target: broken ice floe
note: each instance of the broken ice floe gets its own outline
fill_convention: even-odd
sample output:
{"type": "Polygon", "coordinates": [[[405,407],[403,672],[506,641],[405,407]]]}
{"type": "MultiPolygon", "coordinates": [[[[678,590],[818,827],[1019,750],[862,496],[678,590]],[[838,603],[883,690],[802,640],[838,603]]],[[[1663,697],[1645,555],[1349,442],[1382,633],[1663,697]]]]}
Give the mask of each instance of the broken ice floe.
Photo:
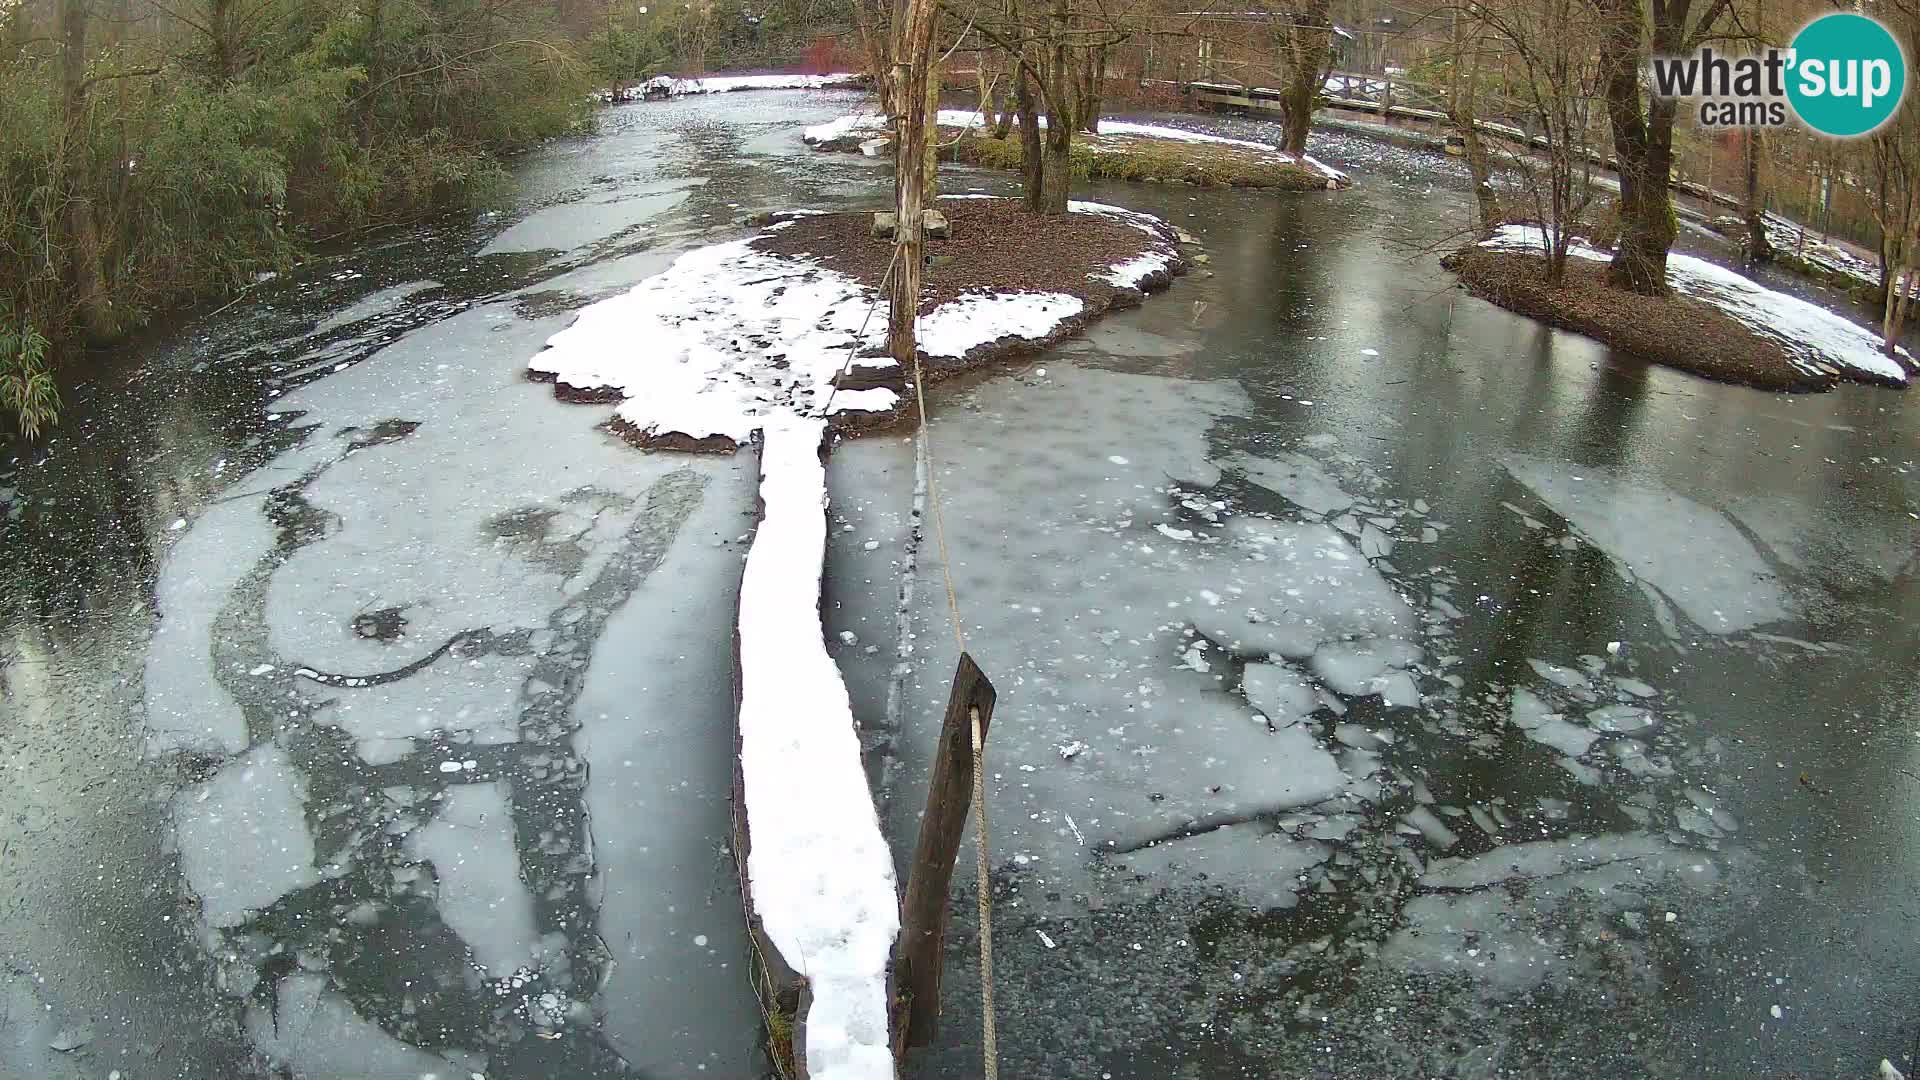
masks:
{"type": "Polygon", "coordinates": [[[1750,629],[1787,618],[1791,613],[1787,596],[1764,558],[1724,514],[1681,496],[1656,483],[1618,478],[1600,470],[1580,470],[1565,464],[1509,454],[1502,461],[1508,472],[1645,586],[1653,590],[1707,632],[1721,634],[1750,629]]]}

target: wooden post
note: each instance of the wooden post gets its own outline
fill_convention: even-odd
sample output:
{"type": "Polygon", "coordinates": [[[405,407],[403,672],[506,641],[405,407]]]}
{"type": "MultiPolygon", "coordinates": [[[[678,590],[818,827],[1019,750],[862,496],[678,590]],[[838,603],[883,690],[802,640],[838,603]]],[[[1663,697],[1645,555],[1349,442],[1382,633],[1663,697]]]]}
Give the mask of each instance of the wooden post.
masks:
{"type": "Polygon", "coordinates": [[[895,957],[896,1016],[895,1035],[897,1047],[926,1045],[937,1035],[950,880],[968,816],[974,779],[971,725],[977,715],[984,744],[996,697],[994,688],[969,654],[963,652],[959,659],[930,776],[927,801],[908,878],[902,916],[902,931],[895,957]]]}

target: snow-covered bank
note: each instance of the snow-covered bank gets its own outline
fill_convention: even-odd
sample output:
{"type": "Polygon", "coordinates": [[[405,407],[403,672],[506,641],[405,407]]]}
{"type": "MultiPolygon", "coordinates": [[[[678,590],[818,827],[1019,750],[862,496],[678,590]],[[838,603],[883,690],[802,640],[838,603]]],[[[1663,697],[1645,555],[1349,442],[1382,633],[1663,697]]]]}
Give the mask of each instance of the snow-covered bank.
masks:
{"type": "Polygon", "coordinates": [[[555,379],[563,396],[621,400],[616,420],[640,437],[678,436],[719,450],[743,443],[768,416],[781,412],[820,417],[840,412],[887,410],[898,404],[895,392],[884,388],[833,392],[832,381],[852,351],[885,343],[884,311],[859,335],[874,295],[853,279],[807,262],[755,251],[750,238],[691,250],[666,270],[624,294],[586,307],[572,325],[553,336],[529,364],[535,375],[555,379]]]}
{"type": "MultiPolygon", "coordinates": [[[[1211,145],[1248,151],[1289,164],[1302,164],[1316,170],[1331,182],[1343,183],[1348,179],[1345,174],[1309,156],[1298,156],[1284,152],[1276,145],[1159,125],[1145,124],[1111,118],[1101,118],[1097,133],[1076,133],[1075,141],[1083,145],[1119,149],[1130,140],[1138,140],[1211,145]]],[[[892,124],[885,115],[868,113],[844,116],[804,129],[802,139],[816,148],[836,148],[856,137],[868,137],[889,131],[892,124]]],[[[977,111],[941,109],[937,117],[938,126],[953,128],[985,128],[989,120],[977,111]]],[[[1040,128],[1046,128],[1046,117],[1037,117],[1040,128]]]]}
{"type": "MultiPolygon", "coordinates": [[[[880,293],[849,274],[827,266],[817,254],[779,254],[754,246],[797,224],[793,219],[777,221],[753,237],[691,250],[631,291],[589,306],[528,363],[532,377],[555,381],[561,397],[619,402],[614,425],[644,443],[721,451],[741,444],[774,416],[839,419],[857,428],[885,421],[904,407],[905,373],[882,354],[890,322],[880,293]]],[[[1059,289],[967,290],[920,315],[921,353],[948,369],[996,344],[1014,347],[1047,341],[1090,313],[1087,297],[1059,289]]],[[[1144,288],[1166,280],[1182,264],[1167,225],[1156,218],[1099,204],[1075,203],[1074,211],[1120,220],[1139,232],[1138,244],[1079,283],[1062,281],[1082,293],[1144,288]]]]}
{"type": "MultiPolygon", "coordinates": [[[[1708,303],[1757,333],[1777,342],[1792,363],[1807,375],[1826,377],[1837,375],[1905,386],[1909,376],[1902,363],[1886,355],[1875,332],[1809,302],[1765,287],[1733,271],[1694,256],[1674,252],[1668,257],[1668,282],[1677,293],[1708,303]]],[[[1543,243],[1543,231],[1534,226],[1506,225],[1479,245],[1488,249],[1540,253],[1543,243]]],[[[1569,249],[1569,255],[1583,260],[1603,262],[1611,259],[1611,253],[1576,241],[1569,249]]]]}
{"type": "Polygon", "coordinates": [[[631,86],[601,92],[598,99],[607,103],[623,103],[646,100],[659,100],[682,96],[752,90],[815,89],[841,89],[856,88],[866,83],[867,76],[857,73],[836,73],[822,75],[776,74],[684,78],[662,75],[631,86]]]}
{"type": "Polygon", "coordinates": [[[743,802],[749,826],[747,874],[752,904],[769,939],[791,969],[804,975],[811,1001],[804,1021],[806,1073],[814,1080],[886,1080],[894,1075],[888,1023],[886,971],[898,924],[893,865],[870,797],[846,687],[825,648],[818,604],[826,541],[826,487],[820,451],[826,428],[822,419],[782,416],[766,424],[761,452],[761,495],[764,511],[743,572],[738,623],[741,679],[739,725],[743,802]]]}

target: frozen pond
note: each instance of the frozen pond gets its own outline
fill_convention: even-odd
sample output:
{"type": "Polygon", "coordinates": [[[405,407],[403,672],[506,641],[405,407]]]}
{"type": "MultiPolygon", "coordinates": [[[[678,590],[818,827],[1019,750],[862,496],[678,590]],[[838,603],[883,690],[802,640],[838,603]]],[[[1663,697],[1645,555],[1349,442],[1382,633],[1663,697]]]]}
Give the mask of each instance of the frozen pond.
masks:
{"type": "MultiPolygon", "coordinates": [[[[990,751],[1003,1069],[1033,1077],[1864,1075],[1910,1042],[1920,677],[1914,673],[1919,420],[1902,395],[1859,387],[1807,398],[1774,397],[1637,366],[1455,292],[1431,260],[1406,256],[1467,202],[1449,165],[1366,143],[1326,139],[1314,152],[1359,181],[1327,198],[1115,185],[1088,195],[1169,217],[1208,245],[1212,270],[1054,352],[937,392],[932,442],[966,641],[1000,689],[990,751]]],[[[316,263],[105,368],[46,451],[0,466],[0,540],[11,557],[0,624],[0,816],[0,1075],[64,1077],[744,1077],[764,1074],[727,827],[733,734],[730,618],[755,497],[752,459],[638,452],[600,429],[611,408],[563,404],[521,377],[527,357],[587,303],[631,286],[759,208],[860,205],[883,189],[870,162],[804,150],[798,129],[850,110],[854,95],[766,92],[609,109],[603,133],[533,155],[515,212],[413,231],[316,263]]],[[[894,435],[837,449],[826,621],[860,717],[891,840],[905,856],[955,648],[932,536],[914,541],[915,446],[894,435]]],[[[961,873],[942,1043],[914,1062],[925,1077],[978,1076],[970,874],[961,873]]]]}

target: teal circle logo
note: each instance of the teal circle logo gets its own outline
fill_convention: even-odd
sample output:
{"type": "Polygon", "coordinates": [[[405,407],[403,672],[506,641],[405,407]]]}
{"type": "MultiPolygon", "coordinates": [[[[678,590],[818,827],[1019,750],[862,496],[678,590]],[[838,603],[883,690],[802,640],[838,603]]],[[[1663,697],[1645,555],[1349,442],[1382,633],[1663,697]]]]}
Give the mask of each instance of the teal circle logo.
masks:
{"type": "Polygon", "coordinates": [[[1787,94],[1795,113],[1814,131],[1837,138],[1869,134],[1890,119],[1899,106],[1905,90],[1906,62],[1898,40],[1873,18],[1849,13],[1834,13],[1817,18],[1803,27],[1793,40],[1787,94]]]}

